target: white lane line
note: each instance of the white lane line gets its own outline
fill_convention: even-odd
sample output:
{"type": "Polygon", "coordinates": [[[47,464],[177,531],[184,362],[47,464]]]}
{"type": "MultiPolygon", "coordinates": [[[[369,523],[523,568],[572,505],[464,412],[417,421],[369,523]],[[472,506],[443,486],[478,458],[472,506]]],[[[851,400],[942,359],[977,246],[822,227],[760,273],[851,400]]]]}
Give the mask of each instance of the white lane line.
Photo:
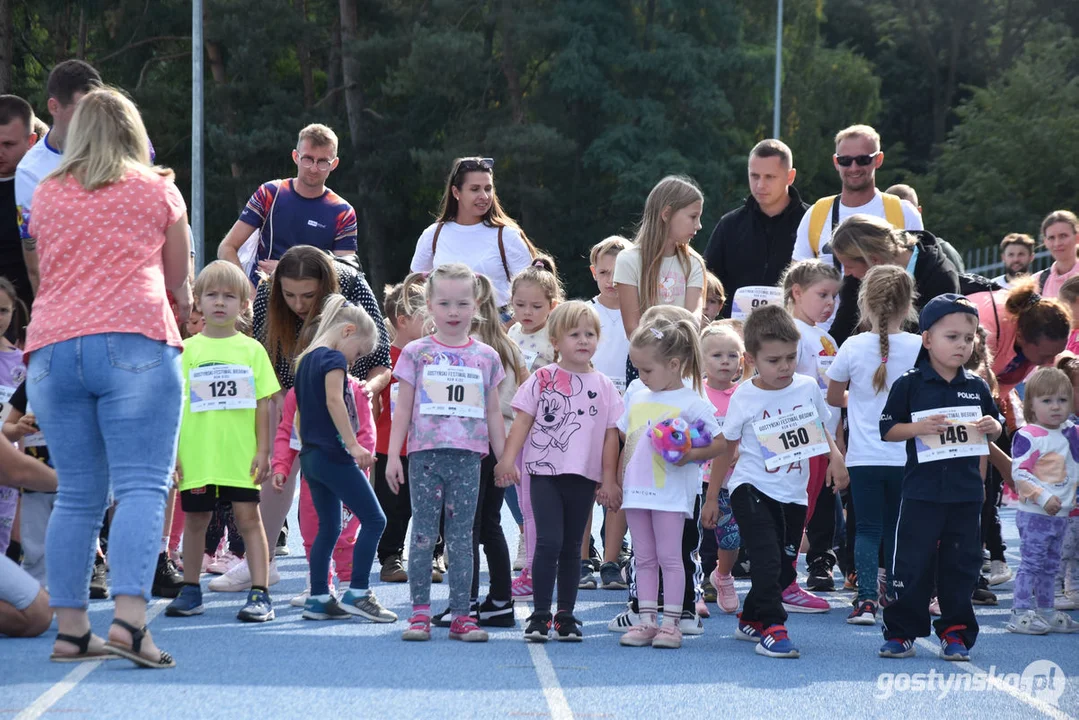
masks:
{"type": "MultiPolygon", "coordinates": [[[[23,711],[15,716],[15,720],[37,720],[79,684],[84,679],[105,662],[119,662],[117,660],[78,663],[76,667],[59,681],[52,686],[23,711]]],[[[168,605],[168,599],[160,599],[148,608],[146,621],[147,625],[168,605]]]]}
{"type": "MultiPolygon", "coordinates": [[[[574,720],[574,716],[557,677],[556,673],[543,644],[527,642],[529,654],[542,689],[551,717],[555,720],[574,720]]],[[[515,603],[515,616],[522,623],[526,621],[530,614],[525,608],[523,603],[515,603]]]]}
{"type": "MultiPolygon", "coordinates": [[[[984,676],[986,684],[1014,698],[1049,717],[1059,720],[1075,720],[1070,715],[1051,704],[1024,692],[1020,688],[1014,687],[1004,681],[1003,674],[996,673],[992,674],[969,662],[952,662],[956,671],[965,672],[970,675],[979,675],[984,676]]],[[[940,643],[934,643],[924,638],[918,638],[917,644],[927,650],[940,652],[940,643]]]]}

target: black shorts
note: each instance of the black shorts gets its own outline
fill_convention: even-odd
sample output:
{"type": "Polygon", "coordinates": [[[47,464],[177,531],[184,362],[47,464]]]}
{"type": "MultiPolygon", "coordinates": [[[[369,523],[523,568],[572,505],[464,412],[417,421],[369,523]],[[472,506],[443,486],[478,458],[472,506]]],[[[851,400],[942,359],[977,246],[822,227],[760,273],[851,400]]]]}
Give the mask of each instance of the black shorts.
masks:
{"type": "Polygon", "coordinates": [[[256,503],[260,502],[260,491],[255,488],[241,488],[228,486],[208,485],[201,488],[180,491],[181,508],[186,513],[214,512],[218,501],[256,503]]]}

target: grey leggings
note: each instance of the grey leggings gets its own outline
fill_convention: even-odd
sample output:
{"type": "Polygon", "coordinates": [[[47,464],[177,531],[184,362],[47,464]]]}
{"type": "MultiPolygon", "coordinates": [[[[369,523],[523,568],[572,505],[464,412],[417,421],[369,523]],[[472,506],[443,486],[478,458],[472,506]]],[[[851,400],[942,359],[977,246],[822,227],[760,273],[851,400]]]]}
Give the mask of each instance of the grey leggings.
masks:
{"type": "Polygon", "coordinates": [[[408,575],[413,605],[429,606],[433,550],[439,535],[439,521],[445,504],[445,532],[446,552],[449,559],[449,608],[453,617],[469,614],[469,602],[473,571],[472,552],[472,533],[479,489],[481,454],[471,451],[452,449],[437,449],[410,453],[408,470],[412,511],[412,530],[408,566],[408,575]]]}

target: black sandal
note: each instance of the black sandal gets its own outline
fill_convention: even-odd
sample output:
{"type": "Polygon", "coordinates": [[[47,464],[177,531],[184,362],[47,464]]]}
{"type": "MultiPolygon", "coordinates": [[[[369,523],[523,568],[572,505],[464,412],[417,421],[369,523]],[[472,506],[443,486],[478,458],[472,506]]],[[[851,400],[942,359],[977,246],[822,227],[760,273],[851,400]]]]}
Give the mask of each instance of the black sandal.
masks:
{"type": "Polygon", "coordinates": [[[112,624],[120,627],[131,634],[131,647],[126,647],[110,641],[106,642],[105,647],[110,653],[129,660],[142,667],[153,669],[165,669],[175,667],[175,661],[169,653],[161,650],[157,660],[150,659],[140,654],[141,646],[147,630],[146,625],[139,629],[122,619],[113,619],[112,624]]]}
{"type": "Polygon", "coordinates": [[[92,636],[92,630],[89,630],[81,637],[61,633],[57,633],[56,640],[75,645],[78,649],[78,653],[59,653],[54,651],[50,656],[50,661],[59,663],[106,660],[114,659],[116,657],[107,650],[109,649],[90,651],[89,647],[92,636]]]}

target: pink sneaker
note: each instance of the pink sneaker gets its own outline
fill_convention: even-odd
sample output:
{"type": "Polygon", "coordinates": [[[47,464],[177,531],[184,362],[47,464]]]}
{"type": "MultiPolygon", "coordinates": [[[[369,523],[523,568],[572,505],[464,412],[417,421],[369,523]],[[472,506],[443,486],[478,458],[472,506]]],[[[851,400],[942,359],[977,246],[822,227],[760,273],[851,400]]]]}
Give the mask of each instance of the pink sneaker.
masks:
{"type": "Polygon", "coordinates": [[[733,577],[728,574],[725,578],[719,575],[717,570],[714,570],[710,577],[710,581],[717,592],[717,604],[724,612],[730,614],[738,611],[740,603],[737,593],[735,589],[733,577]]]}
{"type": "Polygon", "coordinates": [[[802,613],[821,613],[830,611],[830,606],[827,601],[801,588],[795,581],[782,592],[782,601],[784,609],[789,612],[802,613]]]}
{"type": "Polygon", "coordinates": [[[656,625],[651,623],[644,623],[634,626],[623,635],[620,640],[620,644],[625,646],[638,647],[651,646],[659,631],[656,625]]]}
{"type": "Polygon", "coordinates": [[[703,599],[696,601],[695,606],[696,613],[699,617],[704,618],[710,618],[710,612],[706,602],[703,599]]]}
{"type": "Polygon", "coordinates": [[[449,633],[449,639],[458,640],[465,642],[487,642],[489,638],[488,633],[480,628],[475,619],[469,616],[459,616],[454,618],[450,626],[449,633]]]}
{"type": "Polygon", "coordinates": [[[522,573],[511,583],[511,589],[512,599],[516,601],[531,601],[533,598],[533,583],[527,568],[520,572],[522,573]]]}
{"type": "MultiPolygon", "coordinates": [[[[209,568],[213,565],[215,561],[214,557],[208,554],[204,554],[202,560],[201,571],[202,575],[210,572],[209,568]]],[[[223,574],[222,572],[217,574],[223,574]]]]}
{"type": "Polygon", "coordinates": [[[227,550],[219,553],[207,569],[208,573],[219,575],[224,574],[242,559],[227,550]]]}
{"type": "Polygon", "coordinates": [[[932,616],[937,617],[941,617],[941,612],[938,600],[938,598],[934,597],[930,599],[929,608],[929,612],[932,616]]]}

